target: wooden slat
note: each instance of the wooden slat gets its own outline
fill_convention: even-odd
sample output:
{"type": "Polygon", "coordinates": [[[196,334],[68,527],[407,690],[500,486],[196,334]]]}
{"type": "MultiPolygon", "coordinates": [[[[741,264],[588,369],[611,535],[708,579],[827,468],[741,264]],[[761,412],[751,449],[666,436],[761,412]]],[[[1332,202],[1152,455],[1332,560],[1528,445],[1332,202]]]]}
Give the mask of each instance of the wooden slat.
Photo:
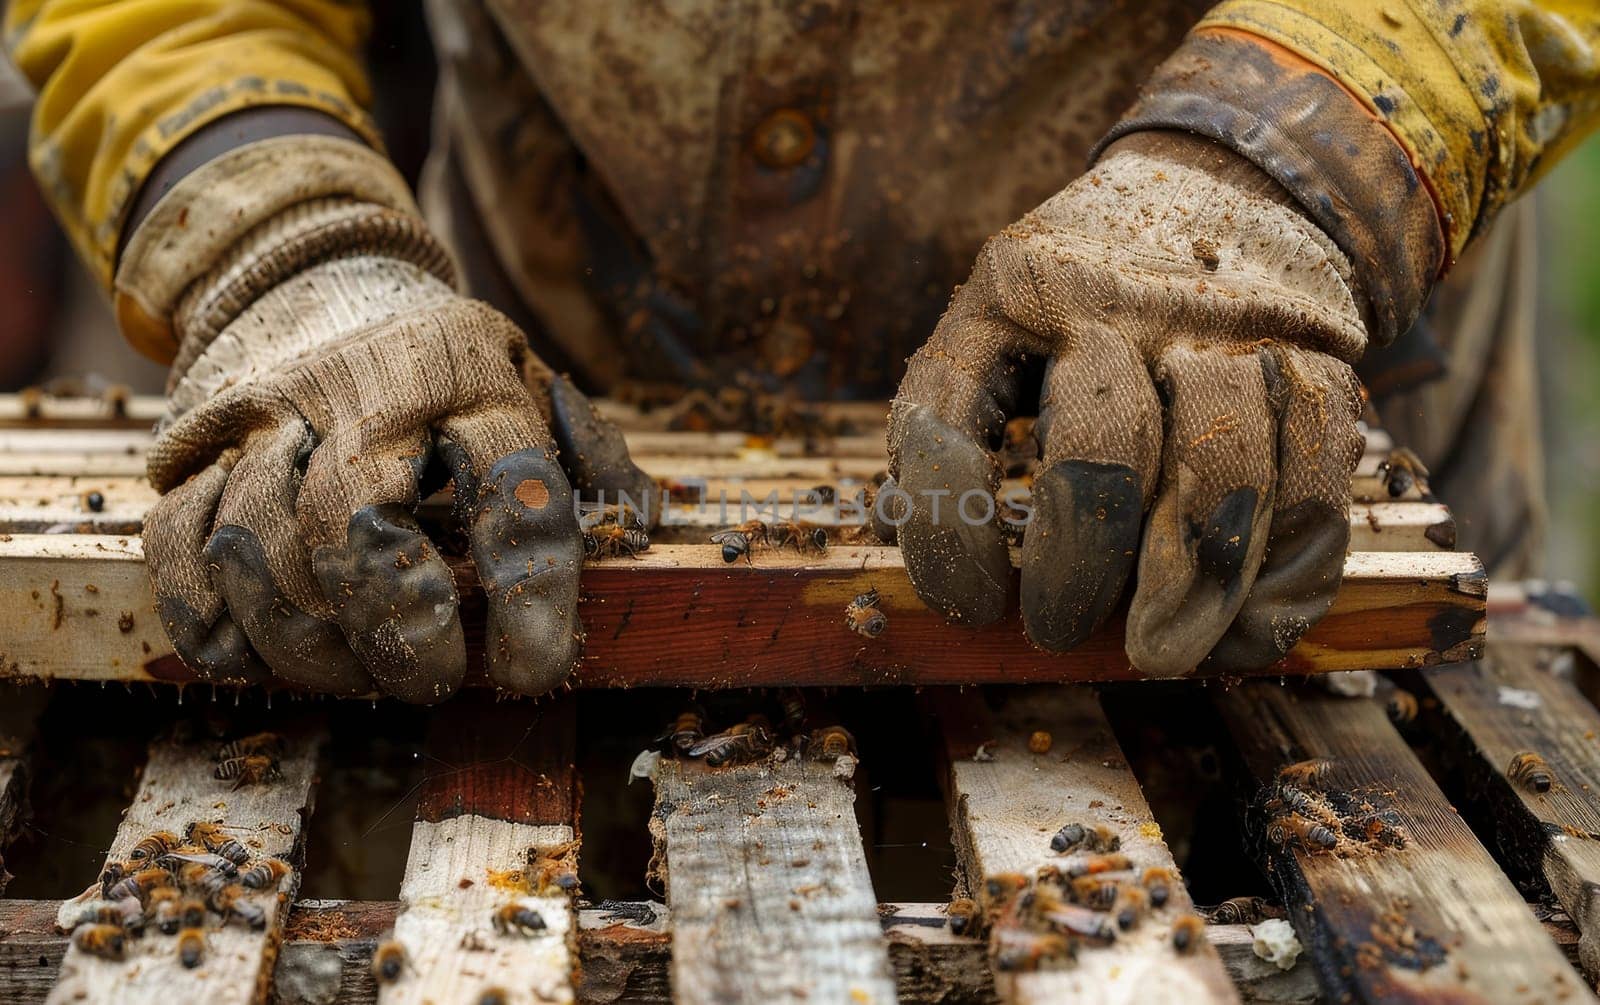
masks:
{"type": "Polygon", "coordinates": [[[1570,682],[1536,668],[1534,649],[1493,643],[1480,663],[1437,668],[1423,677],[1451,726],[1457,754],[1466,763],[1466,793],[1494,822],[1492,841],[1501,855],[1525,875],[1542,876],[1581,932],[1579,959],[1590,982],[1600,981],[1600,714],[1570,682]],[[1547,762],[1555,783],[1544,793],[1506,777],[1514,756],[1532,750],[1547,762]]]}
{"type": "MultiPolygon", "coordinates": [[[[949,625],[918,601],[895,548],[836,546],[820,559],[763,553],[755,565],[723,563],[715,545],[656,547],[636,560],[616,559],[586,567],[580,611],[589,635],[576,683],[582,686],[676,685],[683,686],[861,685],[1112,680],[1136,678],[1123,653],[1121,620],[1115,620],[1069,655],[1044,653],[1027,642],[1016,614],[985,628],[949,625]],[[846,629],[842,611],[854,596],[876,587],[890,626],[878,639],[866,640],[846,629]]],[[[85,679],[188,682],[194,678],[171,653],[152,607],[139,539],[80,535],[0,536],[0,676],[85,679]]],[[[1441,553],[1352,553],[1333,610],[1270,673],[1304,674],[1350,669],[1421,666],[1470,658],[1481,648],[1484,575],[1471,554],[1441,553]]],[[[481,631],[481,611],[472,598],[463,605],[470,645],[481,631]]],[[[478,597],[470,565],[457,565],[462,597],[478,597]]]]}
{"type": "Polygon", "coordinates": [[[1260,786],[1271,784],[1281,766],[1311,758],[1327,758],[1331,766],[1316,788],[1367,813],[1387,814],[1403,835],[1403,847],[1347,841],[1336,852],[1310,853],[1262,841],[1266,867],[1330,999],[1375,1002],[1438,1000],[1508,1003],[1593,1000],[1586,987],[1528,911],[1521,897],[1451,806],[1375,700],[1336,697],[1314,688],[1290,688],[1255,681],[1230,690],[1216,699],[1246,768],[1260,786]]]}
{"type": "Polygon", "coordinates": [[[456,699],[433,714],[427,745],[431,772],[421,790],[401,893],[402,909],[395,922],[394,937],[405,947],[410,969],[379,995],[383,1005],[421,1005],[433,1002],[473,1002],[486,989],[501,988],[512,1004],[574,1001],[575,923],[571,892],[540,885],[534,863],[540,856],[553,856],[576,874],[577,779],[573,761],[575,736],[574,705],[570,699],[538,706],[525,702],[495,703],[485,694],[456,699]],[[492,924],[494,910],[514,900],[538,912],[547,929],[532,935],[499,933],[492,924]]]}
{"type": "MultiPolygon", "coordinates": [[[[1049,848],[1052,835],[1067,823],[1108,826],[1120,837],[1121,849],[1139,871],[1160,867],[1177,875],[1177,867],[1093,692],[1084,688],[1005,689],[1002,706],[990,714],[979,696],[942,690],[930,698],[943,730],[952,831],[967,890],[981,891],[987,877],[1012,872],[1034,877],[1042,866],[1061,866],[1065,860],[1049,848]],[[1046,754],[1031,753],[1028,741],[1037,730],[1050,733],[1052,744],[1046,754]]],[[[1171,945],[1173,920],[1193,909],[1183,885],[1174,883],[1169,903],[1105,947],[1081,946],[1075,965],[1018,974],[996,973],[996,986],[1004,1000],[1021,1004],[1075,1000],[1146,1005],[1237,1001],[1237,996],[1216,954],[1207,947],[1180,956],[1171,945]]]]}
{"type": "MultiPolygon", "coordinates": [[[[140,533],[145,515],[158,496],[143,479],[120,477],[54,477],[0,476],[0,533],[78,533],[127,535],[140,533]],[[85,498],[92,492],[100,493],[100,509],[91,509],[85,498]]],[[[1448,509],[1439,503],[1411,502],[1352,503],[1350,551],[1418,551],[1451,550],[1455,541],[1455,525],[1448,509]]],[[[704,543],[709,533],[774,511],[774,507],[741,507],[737,487],[721,486],[732,490],[725,507],[713,486],[707,504],[679,501],[666,507],[662,524],[651,536],[656,543],[704,543]]],[[[831,526],[860,526],[854,511],[828,505],[799,509],[800,518],[831,526]]],[[[805,480],[791,480],[774,489],[782,505],[776,508],[785,518],[796,512],[796,501],[815,486],[805,480]]],[[[424,502],[424,508],[442,514],[448,511],[451,496],[443,491],[424,502]]],[[[1020,488],[1010,497],[1026,504],[1026,490],[1020,488]]]]}
{"type": "Polygon", "coordinates": [[[883,1003],[897,1000],[853,806],[852,783],[835,776],[833,763],[792,759],[710,769],[701,762],[662,761],[655,779],[656,803],[650,826],[672,916],[674,999],[681,1003],[765,1003],[803,998],[831,1002],[883,1003]]]}
{"type": "MultiPolygon", "coordinates": [[[[152,831],[165,830],[180,835],[196,820],[220,822],[258,859],[270,857],[297,864],[302,826],[313,802],[319,748],[326,736],[315,720],[303,717],[277,728],[287,745],[279,780],[239,787],[213,778],[215,742],[154,741],[139,786],[109,849],[106,861],[124,861],[135,844],[152,831]]],[[[251,894],[249,899],[267,913],[266,929],[256,932],[237,922],[222,925],[216,915],[208,917],[206,958],[198,969],[184,969],[177,959],[174,939],[151,930],[130,942],[125,962],[113,962],[91,957],[74,947],[68,950],[49,1001],[58,1005],[77,1002],[166,1005],[176,1002],[264,1002],[288,904],[298,888],[299,874],[293,870],[275,890],[251,894]]],[[[63,921],[78,913],[70,901],[60,911],[63,921]]],[[[97,883],[86,894],[98,897],[97,883]]]]}
{"type": "Polygon", "coordinates": [[[44,688],[31,687],[24,689],[11,689],[0,701],[0,894],[12,876],[6,871],[4,853],[24,822],[30,771],[30,749],[37,732],[39,721],[50,694],[44,688]]]}
{"type": "MultiPolygon", "coordinates": [[[[394,901],[300,901],[292,909],[274,975],[272,1001],[277,1005],[337,1002],[341,1005],[373,1005],[377,992],[369,971],[372,952],[393,926],[398,906],[394,901]]],[[[884,904],[879,910],[901,1002],[983,1004],[996,1002],[983,941],[949,934],[942,904],[884,904]]],[[[610,910],[592,907],[579,910],[579,944],[582,972],[579,1001],[596,1003],[627,1002],[636,1005],[669,1005],[670,934],[613,919],[610,910]]],[[[10,1005],[36,1005],[44,1000],[66,948],[66,938],[53,929],[60,902],[0,900],[0,1000],[10,1005]]],[[[1206,933],[1247,1005],[1308,1005],[1322,1000],[1309,966],[1303,963],[1286,972],[1254,956],[1249,928],[1241,925],[1207,926],[1206,933]]],[[[1545,921],[1544,930],[1568,955],[1575,955],[1578,935],[1570,923],[1545,921]]],[[[652,907],[665,919],[666,907],[655,903],[652,907]]]]}
{"type": "Polygon", "coordinates": [[[124,395],[119,394],[72,396],[43,394],[36,391],[0,395],[0,428],[43,429],[149,428],[162,414],[165,407],[164,399],[156,395],[124,395]]]}

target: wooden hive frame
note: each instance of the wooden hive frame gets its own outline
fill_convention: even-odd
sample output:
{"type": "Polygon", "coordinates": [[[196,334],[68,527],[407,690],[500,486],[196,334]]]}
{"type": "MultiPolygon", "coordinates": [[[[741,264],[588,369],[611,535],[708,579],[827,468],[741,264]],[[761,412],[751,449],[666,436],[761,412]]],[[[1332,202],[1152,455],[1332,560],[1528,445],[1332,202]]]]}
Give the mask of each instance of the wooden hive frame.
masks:
{"type": "MultiPolygon", "coordinates": [[[[1592,945],[1600,919],[1589,898],[1600,876],[1592,856],[1600,757],[1591,744],[1554,742],[1550,730],[1582,737],[1597,712],[1578,695],[1586,679],[1562,683],[1536,664],[1542,652],[1582,653],[1594,622],[1574,617],[1553,628],[1534,598],[1499,598],[1509,640],[1485,664],[1424,671],[1411,686],[1426,700],[1418,725],[1456,760],[1449,777],[1429,774],[1377,699],[1347,698],[1266,680],[1201,690],[1227,726],[1218,739],[1246,796],[1245,829],[1265,829],[1261,800],[1283,763],[1321,755],[1333,763],[1326,785],[1392,813],[1407,837],[1403,847],[1340,856],[1256,840],[1251,845],[1306,950],[1303,963],[1285,973],[1255,957],[1245,925],[1208,925],[1204,944],[1182,956],[1172,948],[1171,928],[1188,907],[1180,876],[1173,901],[1109,947],[1084,949],[1075,966],[996,974],[985,940],[950,933],[943,903],[880,904],[867,869],[849,767],[796,758],[723,768],[668,760],[656,769],[652,827],[666,903],[592,906],[530,877],[545,865],[605,852],[582,843],[573,696],[531,705],[466,695],[437,712],[426,750],[450,769],[428,776],[416,813],[405,876],[391,901],[297,902],[291,874],[263,931],[211,934],[212,964],[187,974],[154,935],[131,966],[85,958],[55,926],[74,909],[60,901],[0,900],[0,1001],[123,1001],[123,988],[192,986],[214,1001],[475,1001],[488,986],[504,987],[511,1001],[768,1001],[822,988],[839,1001],[1190,1001],[1586,1000],[1600,971],[1592,945]],[[1555,795],[1532,795],[1507,778],[1506,749],[1538,748],[1558,773],[1555,795]],[[548,924],[531,938],[495,932],[488,913],[508,898],[530,898],[548,924]],[[367,962],[391,932],[413,961],[399,982],[378,991],[367,962]],[[1512,883],[1542,879],[1570,921],[1541,920],[1512,883]],[[1499,714],[1503,688],[1535,694],[1550,721],[1499,714]],[[1494,830],[1448,810],[1464,778],[1494,830]],[[1510,823],[1539,838],[1530,846],[1498,838],[1510,823]]],[[[603,644],[585,660],[579,683],[720,686],[1126,680],[1116,628],[1071,658],[1033,654],[1013,623],[964,637],[920,611],[892,549],[837,545],[822,562],[769,557],[752,567],[723,566],[706,544],[660,545],[647,560],[601,562],[586,574],[585,619],[621,638],[642,622],[636,646],[603,644]],[[871,650],[839,624],[844,601],[865,584],[880,589],[902,649],[871,650]],[[662,647],[663,625],[702,618],[681,647],[662,647]],[[701,606],[644,599],[701,583],[701,606]],[[763,611],[792,611],[777,625],[746,616],[753,596],[763,611]],[[1006,669],[985,676],[974,651],[1006,669]],[[715,663],[731,645],[739,663],[715,663]]],[[[935,686],[924,691],[958,863],[957,892],[981,890],[991,876],[1050,865],[1049,834],[1066,821],[1100,822],[1120,832],[1138,869],[1177,867],[1095,692],[1043,682],[978,695],[935,686]]],[[[144,682],[183,681],[150,618],[135,530],[148,496],[127,460],[143,448],[130,437],[120,450],[85,440],[75,484],[40,483],[26,438],[2,444],[0,510],[14,523],[2,547],[5,674],[19,678],[144,682]],[[85,526],[110,533],[35,534],[22,512],[33,492],[52,527],[92,487],[129,527],[85,526]]],[[[1401,499],[1364,508],[1339,605],[1351,629],[1306,640],[1274,674],[1443,665],[1479,654],[1493,602],[1474,558],[1455,554],[1448,513],[1423,499],[1401,499]]],[[[321,714],[315,705],[284,716],[297,753],[257,798],[236,797],[207,771],[215,743],[150,724],[150,752],[125,822],[104,841],[118,855],[147,827],[204,815],[256,837],[260,848],[301,867],[306,831],[317,828],[316,780],[327,759],[321,714]]],[[[838,445],[825,463],[782,441],[741,457],[742,439],[661,432],[625,415],[645,466],[785,486],[867,478],[881,463],[869,436],[838,445]]],[[[40,729],[35,687],[0,711],[0,855],[14,836],[38,761],[28,738],[40,729]]],[[[105,434],[107,415],[38,406],[60,432],[105,434]]],[[[0,426],[42,437],[25,403],[0,398],[0,426]]],[[[1376,497],[1376,453],[1368,453],[1352,492],[1376,497]]],[[[141,422],[148,403],[134,398],[123,412],[141,422]]]]}

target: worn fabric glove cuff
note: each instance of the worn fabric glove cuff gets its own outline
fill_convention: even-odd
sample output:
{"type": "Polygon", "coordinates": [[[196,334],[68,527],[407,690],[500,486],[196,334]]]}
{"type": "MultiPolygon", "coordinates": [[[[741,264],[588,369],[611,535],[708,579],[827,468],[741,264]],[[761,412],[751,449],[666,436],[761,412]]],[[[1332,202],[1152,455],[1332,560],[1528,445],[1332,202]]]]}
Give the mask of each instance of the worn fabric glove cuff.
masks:
{"type": "Polygon", "coordinates": [[[1090,157],[1096,160],[1110,143],[1130,133],[1149,130],[1180,130],[1205,136],[1250,160],[1285,188],[1349,258],[1359,287],[1362,315],[1372,344],[1387,345],[1408,328],[1420,311],[1445,261],[1445,238],[1434,199],[1401,144],[1353,96],[1314,65],[1264,39],[1221,29],[1194,33],[1154,72],[1140,100],[1097,146],[1090,157]]]}
{"type": "MultiPolygon", "coordinates": [[[[295,135],[275,137],[238,147],[186,175],[156,205],[128,238],[113,281],[113,301],[119,325],[135,348],[164,364],[179,356],[183,335],[175,316],[180,302],[195,283],[207,277],[235,284],[229,300],[197,297],[212,307],[237,302],[249,287],[261,292],[271,269],[287,270],[312,247],[324,256],[337,253],[333,246],[340,238],[330,230],[317,235],[300,231],[329,221],[306,217],[299,220],[279,219],[291,208],[321,199],[343,199],[421,221],[405,179],[383,156],[356,142],[331,136],[295,135]],[[237,268],[253,247],[264,271],[249,275],[237,268]],[[280,254],[272,249],[289,246],[302,239],[306,247],[280,254]],[[235,272],[223,271],[231,261],[235,272]]],[[[361,249],[372,249],[374,237],[395,222],[363,232],[346,221],[342,239],[361,249]]],[[[419,221],[412,232],[426,234],[419,221]]],[[[210,331],[219,330],[213,316],[210,331]]]]}

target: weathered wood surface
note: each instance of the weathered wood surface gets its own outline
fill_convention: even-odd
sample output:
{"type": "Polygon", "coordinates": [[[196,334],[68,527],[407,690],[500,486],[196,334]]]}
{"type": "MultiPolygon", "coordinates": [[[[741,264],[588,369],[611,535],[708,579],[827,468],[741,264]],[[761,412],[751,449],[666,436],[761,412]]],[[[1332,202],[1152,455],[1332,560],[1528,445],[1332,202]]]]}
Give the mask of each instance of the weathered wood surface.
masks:
{"type": "Polygon", "coordinates": [[[0,893],[4,892],[11,875],[6,871],[4,853],[25,820],[30,769],[30,749],[37,733],[38,721],[49,698],[49,693],[43,689],[29,688],[24,690],[11,689],[10,694],[0,694],[0,893]]]}
{"type": "MultiPolygon", "coordinates": [[[[1145,868],[1162,868],[1177,876],[1176,865],[1093,692],[1087,688],[1049,687],[1005,690],[1002,707],[990,714],[981,695],[942,689],[928,698],[943,728],[951,829],[967,890],[980,892],[987,877],[1012,872],[1034,877],[1043,866],[1063,866],[1069,860],[1051,850],[1050,839],[1066,823],[1109,826],[1136,869],[1127,881],[1136,883],[1145,868]],[[1043,754],[1030,752],[1029,739],[1037,730],[1050,733],[1051,747],[1043,754]]],[[[1195,1005],[1202,1002],[1232,1002],[1238,999],[1217,955],[1206,946],[1188,954],[1178,954],[1171,944],[1173,920],[1193,910],[1187,891],[1175,881],[1169,902],[1107,946],[1081,946],[1075,964],[1028,973],[994,975],[1002,999],[1022,1004],[1076,1000],[1133,1005],[1195,1005]]]]}
{"type": "MultiPolygon", "coordinates": [[[[220,822],[258,860],[272,857],[298,865],[302,825],[313,801],[319,749],[326,735],[314,717],[300,717],[278,728],[287,745],[278,780],[238,787],[212,777],[217,740],[157,740],[152,744],[139,787],[108,851],[106,862],[126,860],[134,845],[153,831],[167,831],[181,836],[192,821],[220,822]]],[[[276,888],[248,895],[250,900],[266,912],[267,924],[262,932],[207,914],[205,959],[197,969],[184,969],[176,958],[175,937],[162,935],[152,926],[140,937],[129,940],[126,959],[118,963],[89,956],[73,946],[66,952],[57,981],[48,999],[52,1003],[101,1003],[171,1005],[175,1002],[248,1003],[265,1001],[287,908],[298,887],[299,873],[293,870],[276,888]]],[[[58,919],[70,923],[78,912],[77,901],[63,902],[58,919]]],[[[99,895],[97,880],[86,893],[91,900],[99,895]]]]}
{"type": "Polygon", "coordinates": [[[576,875],[577,778],[573,763],[575,730],[573,702],[497,704],[482,695],[464,697],[435,712],[427,745],[432,771],[421,790],[393,937],[404,946],[410,966],[398,981],[381,989],[382,1005],[422,1005],[434,1002],[473,1002],[484,992],[498,987],[509,1005],[574,1001],[573,973],[576,961],[576,922],[571,892],[540,880],[539,862],[552,861],[555,870],[576,875]],[[497,931],[492,921],[496,909],[513,902],[538,912],[546,928],[530,934],[497,931]]]}
{"type": "Polygon", "coordinates": [[[1264,862],[1329,999],[1370,1002],[1465,1001],[1508,1003],[1593,1000],[1557,946],[1546,937],[1515,888],[1451,806],[1375,700],[1335,697],[1319,690],[1252,682],[1233,689],[1216,699],[1238,752],[1258,785],[1272,785],[1281,766],[1311,758],[1325,758],[1331,765],[1315,789],[1350,807],[1340,819],[1369,819],[1371,813],[1386,814],[1403,835],[1403,847],[1364,844],[1344,838],[1334,851],[1313,853],[1260,841],[1264,862]]]}
{"type": "MultiPolygon", "coordinates": [[[[820,558],[761,552],[754,564],[725,564],[712,544],[656,547],[639,558],[608,560],[586,568],[580,611],[589,634],[576,682],[580,686],[685,686],[860,685],[1113,680],[1136,678],[1124,654],[1119,618],[1070,654],[1047,654],[1028,643],[1015,613],[997,624],[977,628],[948,624],[918,601],[895,548],[839,545],[820,558]],[[842,612],[852,597],[876,587],[890,626],[878,639],[866,640],[847,629],[842,612]]],[[[138,538],[77,535],[0,536],[0,677],[186,682],[193,676],[172,654],[155,616],[138,538]]],[[[1268,674],[1302,674],[1352,669],[1424,666],[1476,657],[1483,638],[1484,575],[1476,558],[1466,553],[1367,553],[1348,555],[1343,585],[1331,612],[1268,674]]],[[[481,633],[481,604],[470,564],[457,564],[470,646],[481,633]]]]}
{"type": "Polygon", "coordinates": [[[672,987],[678,1003],[765,1003],[805,999],[830,1002],[883,1003],[897,999],[854,810],[854,789],[848,778],[835,777],[835,763],[792,759],[710,769],[701,761],[662,760],[655,775],[656,800],[650,827],[672,917],[672,987]]]}
{"type": "Polygon", "coordinates": [[[1600,712],[1580,694],[1572,683],[1535,667],[1537,653],[1530,648],[1493,644],[1482,662],[1437,668],[1423,677],[1449,724],[1465,793],[1493,822],[1492,842],[1501,858],[1525,876],[1542,877],[1581,932],[1579,960],[1591,983],[1600,982],[1600,712]],[[1554,780],[1544,792],[1507,776],[1513,758],[1527,750],[1541,756],[1554,780]]]}
{"type": "MultiPolygon", "coordinates": [[[[0,533],[27,534],[35,533],[138,534],[157,495],[142,478],[90,476],[58,477],[0,476],[0,533]],[[89,493],[99,493],[98,510],[88,502],[89,493]]],[[[710,531],[776,513],[831,526],[860,526],[864,521],[849,506],[809,505],[805,494],[816,487],[802,479],[774,484],[778,505],[766,505],[767,494],[743,491],[756,502],[741,506],[740,485],[708,485],[705,504],[679,500],[667,505],[662,523],[651,535],[656,543],[704,543],[710,531]]],[[[1456,533],[1452,515],[1443,504],[1415,501],[1352,503],[1349,551],[1420,551],[1451,550],[1456,533]]],[[[425,509],[442,514],[449,510],[450,493],[442,492],[424,502],[425,509]]],[[[1026,504],[1027,490],[1019,487],[1011,497],[1026,504]]]]}

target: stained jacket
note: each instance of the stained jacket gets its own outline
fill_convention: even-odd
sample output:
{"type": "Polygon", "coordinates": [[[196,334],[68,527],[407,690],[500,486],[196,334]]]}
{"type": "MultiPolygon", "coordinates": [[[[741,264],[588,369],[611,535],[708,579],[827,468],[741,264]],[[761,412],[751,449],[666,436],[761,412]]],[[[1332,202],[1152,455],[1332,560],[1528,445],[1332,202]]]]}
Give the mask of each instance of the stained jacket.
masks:
{"type": "MultiPolygon", "coordinates": [[[[892,389],[903,359],[927,334],[985,238],[1073,179],[1093,145],[1138,97],[1140,85],[1189,32],[1248,37],[1331,74],[1400,145],[1434,200],[1446,268],[1498,211],[1593,126],[1600,113],[1600,6],[1586,0],[1225,0],[1009,2],[1005,4],[722,0],[439,0],[430,9],[443,70],[436,123],[440,152],[428,175],[427,202],[480,285],[499,289],[551,360],[601,388],[622,378],[773,381],[811,393],[881,395],[892,389]]],[[[320,109],[377,145],[358,53],[369,17],[362,4],[329,0],[123,0],[113,3],[13,0],[5,41],[39,92],[31,143],[32,164],[77,248],[108,284],[131,202],[152,166],[187,135],[224,115],[262,103],[320,109]]],[[[170,358],[172,345],[145,344],[146,354],[170,358]]]]}

